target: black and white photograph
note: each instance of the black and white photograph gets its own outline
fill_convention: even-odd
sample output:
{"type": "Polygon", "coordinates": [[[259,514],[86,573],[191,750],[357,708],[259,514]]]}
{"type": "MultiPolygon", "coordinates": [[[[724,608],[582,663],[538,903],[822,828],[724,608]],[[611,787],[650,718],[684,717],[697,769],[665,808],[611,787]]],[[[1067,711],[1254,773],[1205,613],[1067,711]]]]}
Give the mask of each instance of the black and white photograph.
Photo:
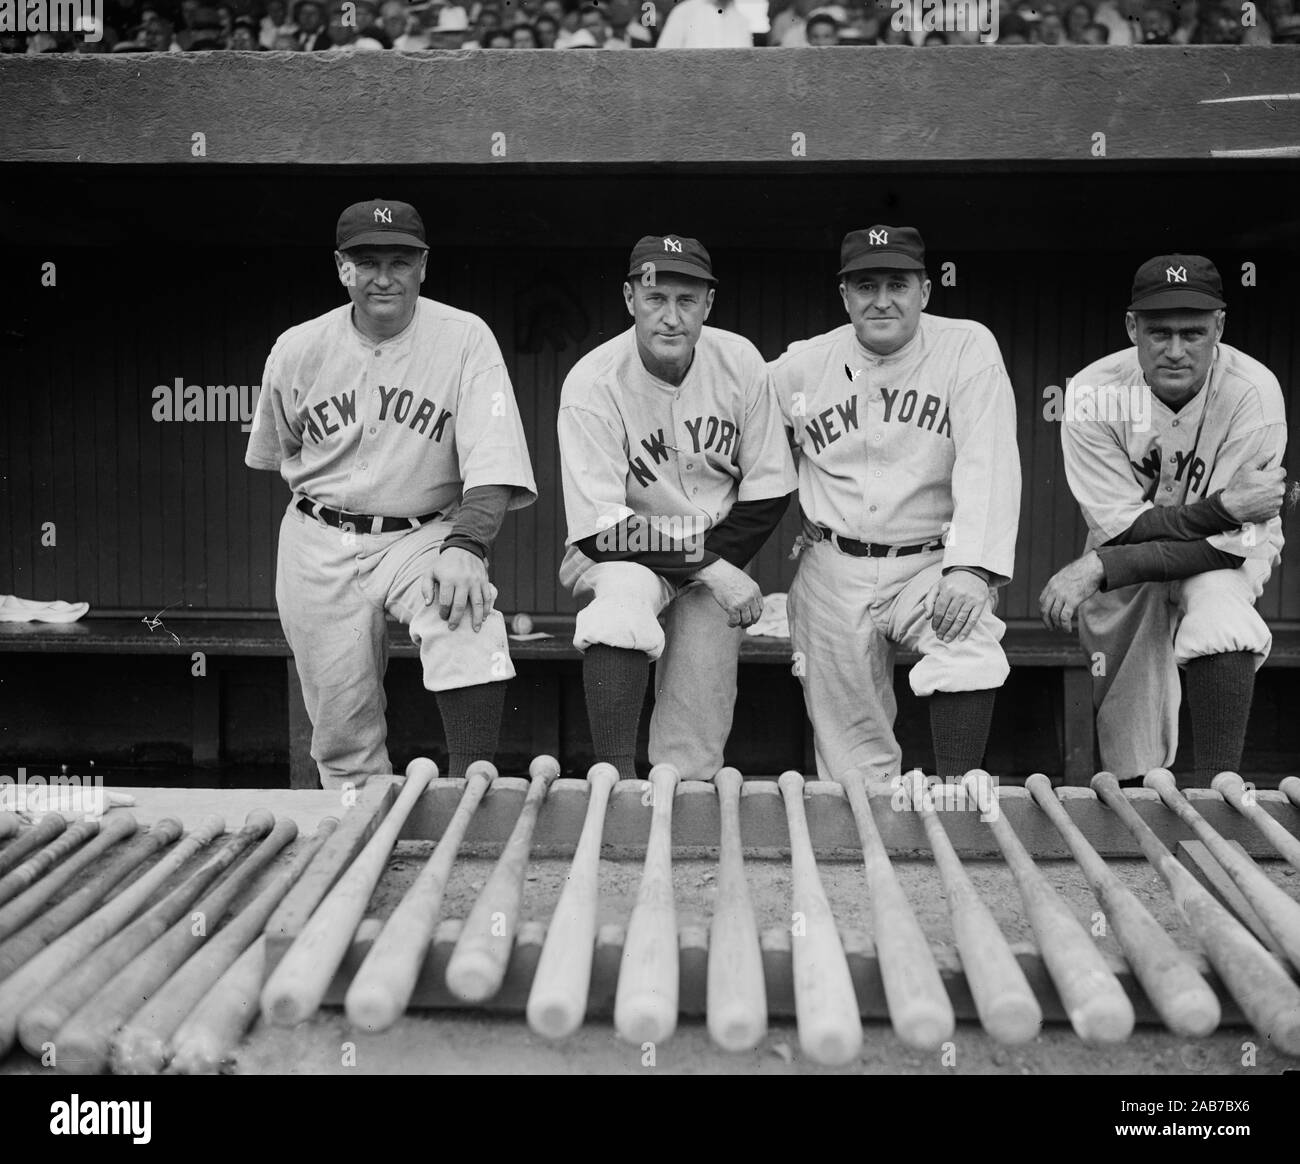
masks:
{"type": "MultiPolygon", "coordinates": [[[[1120,1139],[1245,1140],[1290,1124],[1284,1078],[1300,1072],[1300,444],[1300,8],[1284,0],[0,0],[0,734],[0,1063],[20,1145],[43,1149],[65,1136],[176,1148],[223,1099],[195,1075],[246,1076],[246,1099],[306,1149],[343,1146],[285,1090],[284,1076],[340,1079],[363,1105],[385,1094],[355,1080],[408,1076],[867,1076],[888,1109],[917,1102],[912,1085],[958,1076],[979,1102],[1077,1105],[1070,1143],[1103,1151],[1120,1139]]],[[[940,1116],[929,1147],[962,1129],[940,1116]]]]}

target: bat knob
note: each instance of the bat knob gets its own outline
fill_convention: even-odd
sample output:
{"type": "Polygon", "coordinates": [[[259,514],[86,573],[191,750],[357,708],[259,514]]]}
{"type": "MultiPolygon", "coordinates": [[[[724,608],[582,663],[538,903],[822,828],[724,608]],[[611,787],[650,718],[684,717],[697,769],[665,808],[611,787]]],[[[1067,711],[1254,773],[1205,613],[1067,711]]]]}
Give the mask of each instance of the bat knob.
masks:
{"type": "Polygon", "coordinates": [[[409,762],[405,769],[405,775],[407,779],[422,778],[429,780],[435,779],[439,772],[438,766],[430,759],[426,757],[417,757],[409,762]]]}
{"type": "Polygon", "coordinates": [[[1033,773],[1026,778],[1025,785],[1026,790],[1032,794],[1037,790],[1041,794],[1051,794],[1052,788],[1050,779],[1044,773],[1033,773]]]}
{"type": "Polygon", "coordinates": [[[780,790],[783,794],[794,794],[802,792],[805,781],[801,773],[793,770],[787,770],[780,775],[777,782],[780,790]]]}
{"type": "Polygon", "coordinates": [[[909,803],[916,809],[920,810],[928,807],[928,798],[927,793],[928,781],[921,769],[915,768],[897,777],[897,787],[903,791],[909,803]]]}
{"type": "Polygon", "coordinates": [[[1159,791],[1166,790],[1173,791],[1177,789],[1176,779],[1168,769],[1162,768],[1155,768],[1146,773],[1142,782],[1143,787],[1159,791]]]}
{"type": "Polygon", "coordinates": [[[619,780],[619,771],[614,765],[604,762],[594,764],[588,771],[587,780],[592,786],[603,785],[606,791],[613,787],[619,780]]]}
{"type": "Polygon", "coordinates": [[[654,766],[649,773],[649,781],[654,785],[660,787],[675,788],[681,780],[680,771],[672,764],[662,763],[654,766]]]}
{"type": "Polygon", "coordinates": [[[713,778],[714,785],[720,792],[724,791],[730,793],[738,791],[743,783],[743,776],[736,767],[726,766],[717,771],[713,778]]]}
{"type": "Polygon", "coordinates": [[[498,777],[498,771],[492,762],[482,760],[471,762],[466,771],[466,781],[471,780],[476,777],[483,778],[489,785],[498,777]]]}
{"type": "Polygon", "coordinates": [[[992,778],[988,772],[982,769],[977,768],[971,770],[961,779],[960,784],[970,798],[974,799],[977,804],[984,804],[988,802],[992,792],[992,778]]]}
{"type": "Polygon", "coordinates": [[[1240,796],[1244,788],[1244,784],[1239,775],[1228,770],[1217,774],[1211,782],[1210,787],[1225,798],[1240,796]]]}
{"type": "Polygon", "coordinates": [[[557,777],[561,770],[559,763],[555,758],[549,755],[539,755],[533,759],[529,766],[529,778],[534,781],[557,777]]]}

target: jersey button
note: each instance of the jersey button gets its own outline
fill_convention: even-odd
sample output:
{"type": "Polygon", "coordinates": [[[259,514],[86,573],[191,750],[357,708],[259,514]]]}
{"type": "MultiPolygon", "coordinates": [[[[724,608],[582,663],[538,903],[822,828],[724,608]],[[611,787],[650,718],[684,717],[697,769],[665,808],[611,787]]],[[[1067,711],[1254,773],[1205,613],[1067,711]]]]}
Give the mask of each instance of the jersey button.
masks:
{"type": "Polygon", "coordinates": [[[880,478],[882,475],[882,471],[880,470],[876,470],[874,474],[875,477],[880,478]]]}
{"type": "Polygon", "coordinates": [[[380,349],[375,349],[373,353],[375,357],[379,357],[383,354],[380,349]]]}
{"type": "Polygon", "coordinates": [[[688,470],[693,470],[694,466],[694,462],[687,462],[685,468],[688,470]]]}
{"type": "Polygon", "coordinates": [[[874,505],[869,506],[869,511],[873,513],[877,511],[878,506],[874,505]]]}
{"type": "Polygon", "coordinates": [[[875,433],[874,436],[874,440],[879,441],[883,438],[881,433],[875,433]]]}
{"type": "Polygon", "coordinates": [[[377,427],[372,425],[369,429],[369,433],[373,435],[377,432],[377,427]]]}
{"type": "Polygon", "coordinates": [[[1172,427],[1177,427],[1180,423],[1178,419],[1174,419],[1172,422],[1172,427]]]}

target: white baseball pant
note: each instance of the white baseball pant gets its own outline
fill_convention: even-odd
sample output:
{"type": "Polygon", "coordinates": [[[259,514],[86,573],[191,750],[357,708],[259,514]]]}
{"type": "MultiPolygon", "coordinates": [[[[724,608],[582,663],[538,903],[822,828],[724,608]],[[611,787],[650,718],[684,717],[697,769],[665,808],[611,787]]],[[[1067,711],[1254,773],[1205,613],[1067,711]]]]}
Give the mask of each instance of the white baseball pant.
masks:
{"type": "Polygon", "coordinates": [[[1198,656],[1247,650],[1255,654],[1257,670],[1271,650],[1271,633],[1254,605],[1271,571],[1269,562],[1248,558],[1240,568],[1209,571],[1177,582],[1151,582],[1095,594],[1078,609],[1080,640],[1091,658],[1094,703],[1102,768],[1121,778],[1143,775],[1154,767],[1169,767],[1175,760],[1178,742],[1178,720],[1181,694],[1177,667],[1198,656]]]}
{"type": "Polygon", "coordinates": [[[649,757],[652,764],[672,763],[684,779],[710,780],[722,765],[734,713],[738,659],[744,629],[727,625],[727,616],[704,585],[695,583],[679,588],[642,565],[627,562],[587,563],[571,555],[560,575],[583,606],[576,618],[574,643],[581,651],[596,643],[645,652],[656,663],[654,681],[655,702],[650,724],[649,757]]]}
{"type": "Polygon", "coordinates": [[[988,608],[966,640],[942,643],[923,612],[924,599],[943,573],[943,549],[899,557],[860,558],[847,555],[826,539],[805,545],[788,599],[795,674],[801,679],[808,716],[814,729],[818,776],[825,780],[854,766],[882,780],[901,774],[901,749],[892,729],[898,707],[893,688],[893,667],[898,645],[922,654],[909,673],[910,688],[917,696],[1001,687],[1010,669],[1000,644],[1006,625],[988,608]]]}
{"type": "Polygon", "coordinates": [[[420,653],[425,688],[434,692],[509,679],[514,675],[503,616],[494,610],[475,634],[467,614],[454,633],[440,616],[438,605],[425,605],[421,584],[451,527],[450,522],[430,522],[414,530],[377,535],[346,532],[323,524],[290,506],[282,521],[277,559],[276,596],[281,622],[295,661],[313,730],[311,751],[326,789],[393,771],[386,745],[384,677],[388,659],[386,620],[390,616],[405,624],[420,653]]]}

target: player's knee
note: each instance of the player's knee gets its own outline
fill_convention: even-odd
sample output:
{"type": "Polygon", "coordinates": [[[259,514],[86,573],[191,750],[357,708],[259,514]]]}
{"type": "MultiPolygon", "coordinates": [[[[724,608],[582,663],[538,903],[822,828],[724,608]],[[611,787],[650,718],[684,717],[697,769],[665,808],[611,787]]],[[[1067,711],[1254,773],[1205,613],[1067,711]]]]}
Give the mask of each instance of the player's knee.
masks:
{"type": "Polygon", "coordinates": [[[957,692],[1001,687],[1009,676],[1010,668],[1004,652],[997,642],[986,644],[980,649],[970,649],[969,639],[966,643],[939,643],[924,652],[922,657],[909,673],[909,683],[913,693],[919,697],[926,697],[938,691],[957,692]]]}
{"type": "Polygon", "coordinates": [[[1271,648],[1271,634],[1266,623],[1251,604],[1242,603],[1223,607],[1216,611],[1210,606],[1195,606],[1181,622],[1175,635],[1174,648],[1176,662],[1181,666],[1193,658],[1213,654],[1247,651],[1265,659],[1271,648]]]}
{"type": "Polygon", "coordinates": [[[581,650],[596,644],[646,652],[653,660],[662,654],[665,643],[664,631],[653,606],[634,597],[618,598],[598,595],[593,601],[579,612],[575,621],[574,644],[581,650]]]}

